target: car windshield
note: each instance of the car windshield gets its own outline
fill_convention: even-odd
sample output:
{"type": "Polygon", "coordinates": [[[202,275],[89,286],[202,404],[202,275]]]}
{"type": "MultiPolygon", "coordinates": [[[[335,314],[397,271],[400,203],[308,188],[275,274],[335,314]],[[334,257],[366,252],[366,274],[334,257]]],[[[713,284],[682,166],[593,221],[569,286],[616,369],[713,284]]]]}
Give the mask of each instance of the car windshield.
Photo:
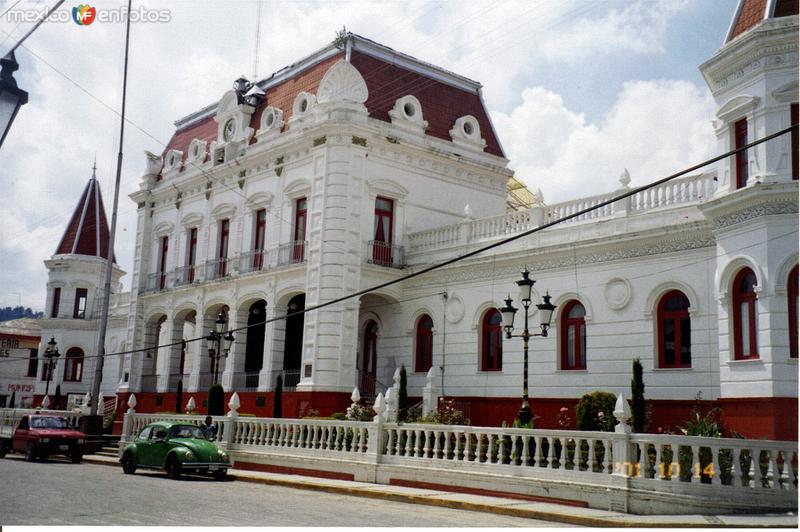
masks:
{"type": "Polygon", "coordinates": [[[170,428],[169,435],[170,438],[205,438],[205,437],[202,431],[199,427],[192,425],[177,425],[170,428]]]}
{"type": "Polygon", "coordinates": [[[54,429],[67,429],[71,428],[69,421],[65,418],[57,417],[33,417],[31,420],[31,428],[54,429]]]}

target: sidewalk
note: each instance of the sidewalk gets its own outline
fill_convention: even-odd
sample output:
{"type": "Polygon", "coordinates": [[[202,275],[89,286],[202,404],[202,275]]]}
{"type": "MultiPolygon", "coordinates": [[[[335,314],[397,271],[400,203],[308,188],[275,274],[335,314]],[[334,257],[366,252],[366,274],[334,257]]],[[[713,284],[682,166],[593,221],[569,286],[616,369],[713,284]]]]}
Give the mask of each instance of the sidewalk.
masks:
{"type": "MultiPolygon", "coordinates": [[[[510,499],[442,491],[349,481],[230,469],[229,476],[239,481],[281,486],[402,502],[469,510],[551,521],[581,526],[600,527],[656,527],[697,528],[701,527],[798,528],[797,514],[699,515],[669,515],[641,516],[609,511],[539,502],[528,502],[510,499]]],[[[119,467],[118,461],[112,457],[93,455],[86,455],[83,462],[119,467]]]]}

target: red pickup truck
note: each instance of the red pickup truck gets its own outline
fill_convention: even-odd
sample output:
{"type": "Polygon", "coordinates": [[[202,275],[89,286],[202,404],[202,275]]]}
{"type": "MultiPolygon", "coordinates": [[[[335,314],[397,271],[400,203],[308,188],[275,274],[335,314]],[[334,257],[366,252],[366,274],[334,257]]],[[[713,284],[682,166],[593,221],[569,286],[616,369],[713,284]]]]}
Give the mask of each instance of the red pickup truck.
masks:
{"type": "Polygon", "coordinates": [[[54,415],[23,415],[16,424],[11,438],[0,438],[0,458],[4,457],[7,452],[14,451],[24,453],[26,461],[33,461],[37,458],[45,459],[50,455],[64,455],[70,458],[73,463],[78,463],[82,460],[86,438],[85,434],[74,429],[67,418],[54,415]]]}

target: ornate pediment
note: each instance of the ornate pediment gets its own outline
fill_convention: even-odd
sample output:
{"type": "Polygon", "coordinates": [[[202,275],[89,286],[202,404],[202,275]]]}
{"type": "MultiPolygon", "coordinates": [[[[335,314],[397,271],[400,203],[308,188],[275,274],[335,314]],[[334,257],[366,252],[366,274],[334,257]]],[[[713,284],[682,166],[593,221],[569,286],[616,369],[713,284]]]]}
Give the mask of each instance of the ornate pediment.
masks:
{"type": "Polygon", "coordinates": [[[333,65],[325,74],[320,83],[317,93],[317,100],[319,103],[342,102],[362,104],[368,99],[368,90],[364,79],[358,70],[351,64],[342,60],[333,65]]]}

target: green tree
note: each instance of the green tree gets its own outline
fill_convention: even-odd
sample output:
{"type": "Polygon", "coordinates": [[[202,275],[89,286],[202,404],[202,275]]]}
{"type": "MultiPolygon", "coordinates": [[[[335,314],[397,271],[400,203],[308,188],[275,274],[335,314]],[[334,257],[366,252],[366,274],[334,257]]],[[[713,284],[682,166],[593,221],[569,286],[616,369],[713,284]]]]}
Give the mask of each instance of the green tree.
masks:
{"type": "Polygon", "coordinates": [[[60,408],[61,400],[61,391],[60,384],[55,387],[57,388],[56,389],[54,395],[52,408],[54,409],[58,409],[60,408]]]}
{"type": "Polygon", "coordinates": [[[644,395],[645,386],[643,380],[643,368],[640,361],[637,357],[633,362],[632,367],[633,377],[631,383],[631,394],[632,424],[633,432],[638,433],[642,433],[646,431],[646,403],[644,395]]]}
{"type": "Polygon", "coordinates": [[[181,378],[177,383],[176,393],[175,412],[179,414],[183,412],[183,383],[181,378]]]}
{"type": "Polygon", "coordinates": [[[615,419],[613,416],[614,407],[616,402],[616,397],[613,393],[597,391],[592,393],[583,395],[576,406],[576,420],[578,430],[601,431],[612,431],[615,424],[615,419]]]}
{"type": "Polygon", "coordinates": [[[273,418],[282,418],[282,402],[283,382],[283,378],[280,374],[277,376],[277,380],[274,392],[273,412],[272,414],[273,418]]]}
{"type": "Polygon", "coordinates": [[[215,384],[210,387],[208,394],[208,415],[215,416],[220,416],[224,415],[224,391],[222,385],[219,384],[215,384]]]}
{"type": "Polygon", "coordinates": [[[402,422],[406,421],[408,416],[408,408],[407,379],[407,373],[404,365],[401,365],[400,372],[400,378],[398,396],[398,406],[397,421],[402,422]]]}

